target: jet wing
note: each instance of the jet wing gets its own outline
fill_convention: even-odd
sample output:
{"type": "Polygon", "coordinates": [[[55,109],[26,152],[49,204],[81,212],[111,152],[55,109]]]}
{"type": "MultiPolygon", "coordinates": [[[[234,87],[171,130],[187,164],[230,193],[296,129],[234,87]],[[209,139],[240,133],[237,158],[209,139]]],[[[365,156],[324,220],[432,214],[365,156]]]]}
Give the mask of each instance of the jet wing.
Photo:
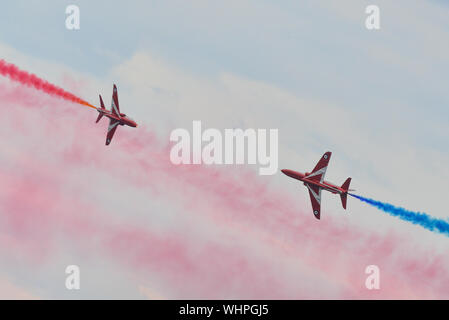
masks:
{"type": "Polygon", "coordinates": [[[313,181],[318,181],[321,183],[323,182],[327,167],[332,153],[330,152],[326,152],[319,161],[313,170],[309,175],[304,178],[306,178],[313,181]]]}
{"type": "Polygon", "coordinates": [[[107,136],[106,141],[106,145],[109,145],[113,137],[118,126],[120,122],[120,121],[112,119],[110,119],[107,136]]]}
{"type": "Polygon", "coordinates": [[[120,118],[120,112],[118,98],[117,88],[115,84],[114,84],[113,88],[113,92],[111,106],[111,112],[115,115],[120,118]]]}
{"type": "Polygon", "coordinates": [[[317,219],[320,219],[321,196],[321,192],[322,188],[317,187],[317,186],[306,183],[307,188],[308,188],[312,206],[314,215],[317,219]]]}

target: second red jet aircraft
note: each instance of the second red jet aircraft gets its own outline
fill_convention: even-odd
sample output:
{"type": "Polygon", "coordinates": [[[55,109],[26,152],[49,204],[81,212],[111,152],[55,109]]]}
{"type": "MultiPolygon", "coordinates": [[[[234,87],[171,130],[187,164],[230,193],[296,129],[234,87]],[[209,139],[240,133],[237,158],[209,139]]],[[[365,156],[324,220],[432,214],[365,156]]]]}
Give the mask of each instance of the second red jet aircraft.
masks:
{"type": "Polygon", "coordinates": [[[100,100],[101,108],[96,108],[99,113],[96,122],[97,124],[104,115],[110,119],[106,141],[106,145],[109,145],[114,135],[118,125],[124,126],[125,125],[132,127],[137,127],[137,123],[132,119],[125,114],[120,112],[118,98],[117,88],[115,83],[113,87],[113,92],[111,105],[111,109],[110,111],[105,108],[101,95],[99,95],[100,100]]]}
{"type": "Polygon", "coordinates": [[[319,161],[311,173],[305,173],[305,174],[291,170],[285,169],[281,170],[285,175],[304,182],[304,185],[308,188],[313,210],[314,216],[320,220],[321,198],[321,191],[324,190],[340,195],[343,208],[346,209],[347,195],[349,191],[355,191],[349,188],[351,178],[348,178],[340,187],[324,180],[325,173],[332,153],[330,152],[326,152],[319,161]]]}

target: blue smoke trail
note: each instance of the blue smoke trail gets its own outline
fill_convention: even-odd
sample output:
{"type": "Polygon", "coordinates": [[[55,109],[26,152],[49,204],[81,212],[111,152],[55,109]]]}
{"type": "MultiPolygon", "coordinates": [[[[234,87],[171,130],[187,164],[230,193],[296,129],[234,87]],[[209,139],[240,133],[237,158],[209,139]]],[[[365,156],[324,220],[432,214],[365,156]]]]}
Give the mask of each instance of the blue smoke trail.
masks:
{"type": "Polygon", "coordinates": [[[398,217],[403,220],[408,221],[421,226],[431,231],[435,232],[435,231],[443,234],[449,237],[449,223],[444,220],[435,218],[424,213],[410,211],[403,208],[394,206],[390,204],[378,201],[360,196],[353,194],[348,194],[362,201],[372,205],[385,212],[389,213],[390,215],[398,217]]]}

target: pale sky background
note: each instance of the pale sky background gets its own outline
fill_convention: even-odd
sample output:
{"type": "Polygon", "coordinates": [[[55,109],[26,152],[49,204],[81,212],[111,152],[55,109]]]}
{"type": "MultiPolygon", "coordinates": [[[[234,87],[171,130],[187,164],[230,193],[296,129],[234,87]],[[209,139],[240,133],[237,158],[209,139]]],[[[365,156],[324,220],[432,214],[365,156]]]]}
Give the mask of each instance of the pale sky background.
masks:
{"type": "MultiPolygon", "coordinates": [[[[287,168],[303,172],[312,169],[325,150],[334,152],[325,179],[340,184],[349,176],[353,177],[352,186],[359,194],[445,219],[449,217],[445,202],[449,177],[449,108],[448,79],[449,69],[449,7],[442,1],[233,1],[128,1],[121,4],[109,1],[18,1],[3,3],[0,15],[0,57],[79,94],[89,102],[97,104],[97,94],[101,93],[109,106],[112,83],[118,84],[121,109],[168,141],[170,130],[181,127],[191,130],[192,120],[201,120],[204,127],[231,128],[279,128],[279,169],[287,168]],[[381,14],[381,30],[369,32],[365,27],[365,7],[370,4],[379,5],[381,14]],[[77,3],[81,12],[81,30],[72,32],[65,28],[65,7],[77,3]]],[[[153,274],[147,281],[137,280],[118,265],[95,260],[66,243],[41,269],[30,272],[30,266],[19,261],[0,262],[0,298],[5,296],[5,290],[18,297],[69,298],[91,298],[192,297],[183,291],[178,291],[153,274]],[[90,285],[75,294],[62,288],[65,266],[73,263],[74,257],[87,266],[90,285]]],[[[346,213],[337,197],[326,193],[323,197],[322,216],[366,232],[395,233],[427,252],[445,253],[449,249],[448,238],[391,217],[350,197],[346,213]]],[[[153,197],[148,208],[146,193],[136,188],[121,188],[120,182],[107,177],[96,176],[95,187],[104,188],[95,195],[104,201],[104,209],[126,208],[116,214],[118,219],[142,219],[141,214],[149,208],[158,212],[154,221],[147,217],[142,220],[170,233],[185,222],[180,214],[184,206],[165,197],[153,197]],[[131,210],[127,210],[122,198],[133,204],[131,210]]],[[[299,220],[313,219],[307,192],[303,185],[287,178],[280,173],[274,176],[260,178],[278,191],[294,195],[305,209],[297,215],[299,220]]],[[[312,297],[334,298],[337,289],[323,281],[323,289],[312,297]]],[[[91,171],[69,173],[77,182],[90,177],[91,171]]],[[[104,144],[104,123],[91,143],[104,144]]],[[[237,290],[222,297],[248,297],[237,290]]],[[[208,239],[208,231],[196,227],[201,239],[208,239]]],[[[223,244],[228,240],[224,237],[215,240],[223,244]]],[[[117,135],[128,128],[119,128],[117,135]]],[[[8,134],[5,128],[0,139],[8,134]]],[[[51,143],[42,142],[50,149],[51,143]]]]}

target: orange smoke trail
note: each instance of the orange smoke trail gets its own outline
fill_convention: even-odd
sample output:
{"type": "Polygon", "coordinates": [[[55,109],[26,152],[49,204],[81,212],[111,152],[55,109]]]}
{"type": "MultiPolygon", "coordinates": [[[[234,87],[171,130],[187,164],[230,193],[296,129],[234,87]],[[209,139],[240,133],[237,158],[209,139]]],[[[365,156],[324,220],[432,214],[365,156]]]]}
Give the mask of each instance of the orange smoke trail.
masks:
{"type": "Polygon", "coordinates": [[[0,74],[10,79],[21,83],[29,87],[33,87],[38,90],[42,91],[50,95],[57,96],[69,101],[83,105],[92,108],[96,109],[96,107],[87,102],[71,93],[38,77],[35,75],[19,69],[18,67],[13,64],[8,63],[0,58],[0,74]]]}

